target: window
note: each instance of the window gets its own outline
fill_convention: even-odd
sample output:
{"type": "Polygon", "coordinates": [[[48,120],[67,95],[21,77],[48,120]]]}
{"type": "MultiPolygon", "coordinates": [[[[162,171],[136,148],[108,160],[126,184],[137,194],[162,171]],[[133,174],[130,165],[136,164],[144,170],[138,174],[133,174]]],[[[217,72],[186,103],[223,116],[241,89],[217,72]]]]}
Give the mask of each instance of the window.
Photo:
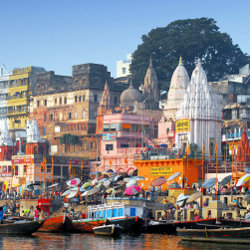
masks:
{"type": "Polygon", "coordinates": [[[128,148],[129,146],[129,144],[121,144],[120,147],[123,148],[128,148]]]}
{"type": "Polygon", "coordinates": [[[46,127],[44,127],[43,130],[43,135],[46,135],[46,127]]]}
{"type": "Polygon", "coordinates": [[[113,144],[106,144],[106,151],[114,150],[113,149],[113,144]]]}
{"type": "Polygon", "coordinates": [[[53,114],[50,114],[50,119],[49,119],[51,123],[53,120],[53,114]]]}
{"type": "Polygon", "coordinates": [[[77,119],[77,112],[74,113],[74,118],[77,119]]]}
{"type": "Polygon", "coordinates": [[[57,98],[55,98],[54,103],[57,104],[57,98]]]}
{"type": "Polygon", "coordinates": [[[63,172],[63,176],[67,178],[69,177],[69,167],[67,166],[63,166],[63,170],[62,168],[63,172]]]}
{"type": "Polygon", "coordinates": [[[94,102],[97,102],[98,96],[96,95],[94,95],[94,102]]]}
{"type": "Polygon", "coordinates": [[[26,173],[27,173],[27,165],[24,165],[23,168],[23,172],[26,173]]]}
{"type": "Polygon", "coordinates": [[[75,96],[75,103],[77,103],[77,96],[75,96]]]}
{"type": "Polygon", "coordinates": [[[71,116],[71,112],[69,112],[69,119],[73,118],[71,116]]]}
{"type": "Polygon", "coordinates": [[[40,103],[39,99],[37,102],[37,107],[39,107],[40,103]]]}
{"type": "Polygon", "coordinates": [[[47,106],[47,100],[45,98],[44,102],[44,106],[47,106]]]}
{"type": "Polygon", "coordinates": [[[67,97],[64,97],[64,104],[67,104],[67,97]]]}
{"type": "Polygon", "coordinates": [[[81,96],[79,96],[79,104],[81,101],[81,96]]]}
{"type": "Polygon", "coordinates": [[[53,175],[56,176],[61,176],[61,167],[59,166],[54,166],[53,169],[53,175]]]}
{"type": "Polygon", "coordinates": [[[44,116],[44,121],[46,121],[46,113],[44,116]]]}
{"type": "Polygon", "coordinates": [[[83,98],[82,100],[84,103],[85,99],[85,95],[83,95],[83,98]]]}
{"type": "Polygon", "coordinates": [[[114,97],[114,103],[117,104],[117,97],[114,97]]]}
{"type": "Polygon", "coordinates": [[[82,112],[82,118],[85,118],[86,114],[86,111],[84,109],[82,112]]]}
{"type": "Polygon", "coordinates": [[[126,74],[126,68],[122,68],[122,74],[126,74]]]}
{"type": "Polygon", "coordinates": [[[59,103],[61,106],[62,102],[62,97],[60,97],[59,99],[59,103]]]}

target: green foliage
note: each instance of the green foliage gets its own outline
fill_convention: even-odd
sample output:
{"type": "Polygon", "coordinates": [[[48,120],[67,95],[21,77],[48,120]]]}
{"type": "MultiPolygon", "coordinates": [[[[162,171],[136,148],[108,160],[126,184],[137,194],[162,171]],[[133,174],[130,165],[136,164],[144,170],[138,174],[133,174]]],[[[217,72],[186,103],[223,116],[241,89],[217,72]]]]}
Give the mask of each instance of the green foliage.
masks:
{"type": "Polygon", "coordinates": [[[78,144],[80,140],[79,141],[79,136],[75,135],[67,134],[65,134],[59,138],[60,142],[60,144],[67,144],[74,145],[78,144]]]}
{"type": "Polygon", "coordinates": [[[133,54],[133,58],[130,69],[133,76],[133,81],[137,86],[143,83],[144,77],[149,64],[149,59],[152,54],[153,64],[157,74],[159,82],[159,88],[162,89],[168,90],[170,80],[174,70],[177,67],[180,54],[183,58],[184,64],[190,77],[195,66],[198,55],[202,62],[203,67],[207,74],[208,81],[214,81],[219,79],[226,74],[231,74],[238,73],[239,68],[250,62],[250,57],[242,52],[240,48],[232,43],[232,40],[228,34],[220,32],[215,20],[211,18],[199,18],[195,19],[190,19],[174,21],[167,26],[162,28],[157,28],[152,30],[146,35],[142,35],[142,44],[138,45],[137,49],[133,54]]]}

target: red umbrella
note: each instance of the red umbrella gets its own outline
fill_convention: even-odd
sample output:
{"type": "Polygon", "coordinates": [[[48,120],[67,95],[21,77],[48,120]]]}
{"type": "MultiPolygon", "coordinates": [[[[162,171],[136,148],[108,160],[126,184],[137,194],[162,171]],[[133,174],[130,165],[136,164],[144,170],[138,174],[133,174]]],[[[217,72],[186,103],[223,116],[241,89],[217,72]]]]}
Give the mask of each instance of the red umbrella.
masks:
{"type": "Polygon", "coordinates": [[[135,195],[139,193],[141,189],[141,187],[137,186],[131,186],[125,189],[125,193],[129,195],[135,195]]]}
{"type": "Polygon", "coordinates": [[[151,186],[159,186],[163,185],[166,181],[167,180],[163,177],[160,177],[156,179],[151,183],[151,186]]]}

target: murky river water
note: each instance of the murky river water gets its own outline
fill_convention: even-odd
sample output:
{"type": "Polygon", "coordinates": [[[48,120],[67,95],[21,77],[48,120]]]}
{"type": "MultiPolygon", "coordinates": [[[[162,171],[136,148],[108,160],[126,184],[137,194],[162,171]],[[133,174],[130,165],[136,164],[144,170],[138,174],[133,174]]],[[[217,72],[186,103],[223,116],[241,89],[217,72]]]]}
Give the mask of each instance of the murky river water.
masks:
{"type": "Polygon", "coordinates": [[[29,237],[0,237],[0,249],[63,249],[94,249],[101,250],[108,249],[112,250],[119,249],[119,250],[126,249],[134,249],[138,250],[143,249],[204,249],[214,250],[240,249],[249,249],[250,246],[240,245],[209,243],[200,243],[182,242],[179,237],[166,235],[143,234],[139,236],[135,236],[125,235],[118,238],[112,238],[108,237],[96,236],[93,234],[71,234],[67,235],[57,234],[51,234],[37,233],[29,237]]]}

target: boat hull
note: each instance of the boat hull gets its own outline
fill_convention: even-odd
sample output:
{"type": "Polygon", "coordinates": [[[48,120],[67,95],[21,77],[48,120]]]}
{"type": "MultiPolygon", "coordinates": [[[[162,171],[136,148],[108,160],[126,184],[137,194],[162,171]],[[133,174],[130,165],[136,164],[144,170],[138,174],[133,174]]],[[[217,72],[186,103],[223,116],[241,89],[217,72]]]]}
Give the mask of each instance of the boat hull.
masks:
{"type": "Polygon", "coordinates": [[[180,236],[182,240],[189,241],[198,241],[211,242],[232,243],[246,244],[250,243],[250,227],[247,227],[243,228],[232,228],[226,229],[222,228],[218,229],[177,229],[178,236],[180,236]]]}
{"type": "Polygon", "coordinates": [[[147,233],[164,234],[175,234],[177,233],[176,229],[179,228],[190,228],[188,229],[195,228],[199,228],[201,227],[197,224],[201,222],[204,226],[206,224],[210,225],[214,225],[216,220],[213,218],[211,219],[203,219],[191,221],[183,221],[165,222],[159,222],[159,224],[155,224],[151,225],[147,223],[143,228],[143,232],[147,233]]]}
{"type": "Polygon", "coordinates": [[[72,223],[72,228],[71,232],[77,232],[92,233],[94,232],[93,229],[95,227],[101,226],[105,224],[106,220],[94,220],[88,219],[90,220],[85,219],[83,220],[73,220],[72,223]]]}
{"type": "Polygon", "coordinates": [[[45,220],[41,221],[28,221],[15,223],[3,224],[0,225],[0,234],[19,235],[30,235],[36,232],[42,226],[45,221],[45,220]]]}
{"type": "Polygon", "coordinates": [[[144,220],[138,217],[123,217],[125,218],[110,219],[108,220],[110,224],[118,225],[123,228],[124,232],[127,233],[135,234],[139,234],[143,231],[142,230],[144,224],[144,220]]]}
{"type": "Polygon", "coordinates": [[[250,221],[241,220],[227,219],[219,219],[219,223],[222,225],[233,227],[250,227],[250,221]]]}
{"type": "Polygon", "coordinates": [[[67,231],[68,224],[67,226],[64,224],[69,223],[68,220],[71,220],[66,216],[57,216],[59,217],[54,217],[46,219],[43,225],[38,231],[41,232],[62,232],[67,231]]]}
{"type": "Polygon", "coordinates": [[[111,224],[113,225],[105,225],[97,227],[94,227],[93,230],[95,234],[105,236],[118,236],[122,234],[123,232],[123,228],[117,225],[111,224]]]}

